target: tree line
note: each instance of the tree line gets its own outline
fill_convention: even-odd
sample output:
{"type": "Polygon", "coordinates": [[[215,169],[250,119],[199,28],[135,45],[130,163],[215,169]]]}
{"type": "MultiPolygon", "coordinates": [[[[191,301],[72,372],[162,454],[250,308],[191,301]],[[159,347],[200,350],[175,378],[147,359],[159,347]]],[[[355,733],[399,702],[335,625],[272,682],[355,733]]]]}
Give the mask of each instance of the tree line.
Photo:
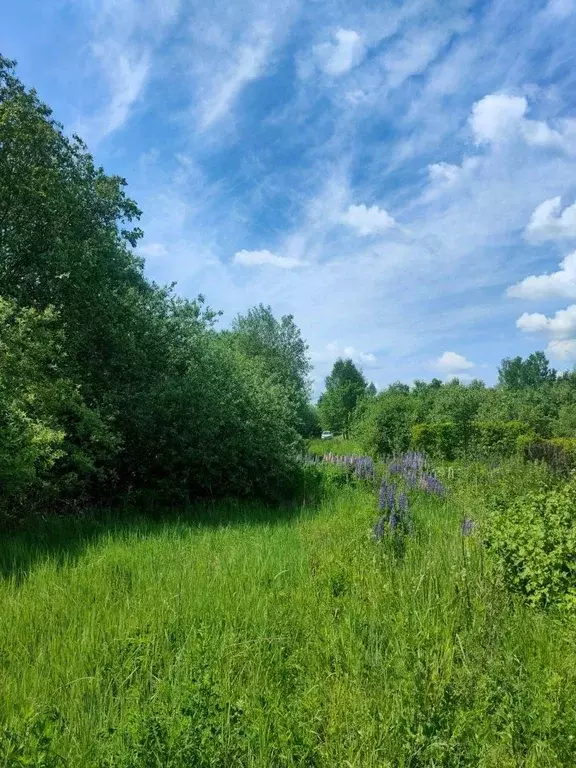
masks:
{"type": "MultiPolygon", "coordinates": [[[[322,428],[352,437],[372,454],[388,454],[414,447],[417,426],[433,425],[429,432],[438,432],[438,425],[446,425],[446,439],[454,440],[455,435],[465,445],[467,435],[480,434],[473,425],[492,425],[492,433],[496,424],[508,425],[507,434],[517,436],[521,434],[539,439],[576,437],[576,370],[559,373],[551,367],[543,352],[535,352],[524,359],[518,356],[504,359],[500,364],[497,384],[491,388],[478,378],[467,383],[455,378],[447,382],[435,379],[429,382],[417,380],[411,386],[397,381],[378,393],[351,360],[338,359],[326,381],[325,390],[318,402],[318,416],[322,428]]],[[[419,429],[422,440],[425,431],[419,429]]]]}
{"type": "Polygon", "coordinates": [[[79,136],[68,137],[33,89],[27,89],[16,77],[15,63],[0,56],[0,514],[9,521],[34,509],[62,509],[147,495],[169,501],[230,494],[273,497],[284,494],[293,481],[305,437],[310,429],[310,364],[306,345],[291,315],[279,319],[263,304],[236,318],[226,331],[217,328],[219,314],[208,307],[202,295],[191,301],[177,296],[173,286],[161,286],[146,278],[136,246],[143,234],[138,225],[140,210],[126,192],[126,181],[97,167],[79,136]]]}

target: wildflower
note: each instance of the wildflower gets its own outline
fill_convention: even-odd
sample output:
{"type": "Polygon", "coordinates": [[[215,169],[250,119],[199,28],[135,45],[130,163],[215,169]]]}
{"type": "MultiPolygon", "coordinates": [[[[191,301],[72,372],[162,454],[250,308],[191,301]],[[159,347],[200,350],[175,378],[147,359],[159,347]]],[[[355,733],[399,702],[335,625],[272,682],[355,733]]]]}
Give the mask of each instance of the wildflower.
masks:
{"type": "Polygon", "coordinates": [[[376,541],[380,541],[383,537],[384,533],[385,518],[381,517],[376,524],[373,531],[374,537],[376,541]]]}
{"type": "Polygon", "coordinates": [[[439,496],[444,496],[445,492],[445,489],[443,485],[437,478],[432,475],[425,475],[421,478],[420,485],[422,489],[439,496]]]}
{"type": "Polygon", "coordinates": [[[473,533],[475,526],[475,522],[470,518],[466,517],[462,522],[461,527],[461,534],[464,536],[469,536],[473,533]]]}
{"type": "Polygon", "coordinates": [[[399,512],[404,516],[408,514],[408,496],[404,493],[400,493],[397,500],[397,504],[399,512]]]}
{"type": "Polygon", "coordinates": [[[398,518],[394,511],[392,511],[389,517],[389,522],[390,530],[393,534],[395,532],[398,524],[398,518]]]}

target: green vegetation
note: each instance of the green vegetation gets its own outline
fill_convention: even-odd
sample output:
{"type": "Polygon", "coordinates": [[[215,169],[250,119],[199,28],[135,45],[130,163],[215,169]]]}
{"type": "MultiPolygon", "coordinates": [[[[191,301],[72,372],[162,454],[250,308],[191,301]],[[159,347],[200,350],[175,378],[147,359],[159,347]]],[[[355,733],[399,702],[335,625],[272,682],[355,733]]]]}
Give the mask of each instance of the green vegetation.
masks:
{"type": "Polygon", "coordinates": [[[147,280],[136,252],[139,210],[124,192],[125,181],[96,168],[80,138],[68,139],[37,96],[18,82],[12,62],[0,59],[0,526],[0,768],[258,768],[355,766],[359,768],[568,767],[576,763],[576,478],[576,372],[557,375],[542,353],[503,360],[495,388],[476,381],[394,383],[379,394],[351,360],[337,360],[316,407],[310,401],[310,359],[293,316],[275,317],[270,306],[258,305],[221,330],[202,296],[190,302],[147,280]],[[321,427],[338,436],[320,441],[321,427]]]}
{"type": "Polygon", "coordinates": [[[412,496],[417,531],[399,562],[384,542],[376,545],[369,535],[377,513],[373,489],[350,484],[316,509],[269,510],[262,506],[223,503],[155,521],[140,517],[68,521],[14,536],[2,553],[7,576],[0,591],[3,628],[0,640],[4,766],[33,765],[76,766],[387,766],[571,766],[576,735],[576,654],[573,629],[560,615],[534,610],[506,592],[477,534],[463,539],[459,527],[465,514],[484,520],[484,490],[519,494],[519,486],[538,482],[537,474],[519,481],[516,466],[499,473],[453,469],[450,495],[446,502],[415,491],[412,496]]]}
{"type": "Polygon", "coordinates": [[[295,481],[304,437],[315,433],[315,415],[308,406],[310,366],[304,342],[290,315],[277,320],[268,307],[260,306],[235,319],[229,331],[216,330],[217,313],[206,308],[202,295],[192,302],[177,297],[171,287],[160,287],[145,279],[142,263],[134,249],[143,233],[134,225],[141,213],[125,193],[126,182],[97,168],[79,137],[68,139],[45,105],[16,79],[12,63],[0,57],[0,426],[3,434],[0,449],[0,522],[15,524],[35,513],[154,498],[168,504],[203,497],[245,496],[276,499],[286,497],[295,481]]]}

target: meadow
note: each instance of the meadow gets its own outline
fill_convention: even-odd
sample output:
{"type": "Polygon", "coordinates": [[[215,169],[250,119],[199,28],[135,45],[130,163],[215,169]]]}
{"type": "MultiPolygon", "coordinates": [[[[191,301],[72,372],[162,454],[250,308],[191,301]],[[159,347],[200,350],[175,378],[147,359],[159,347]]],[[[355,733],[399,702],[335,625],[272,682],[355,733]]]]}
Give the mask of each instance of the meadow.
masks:
{"type": "Polygon", "coordinates": [[[378,485],[368,481],[334,482],[319,501],[277,508],[238,502],[199,505],[160,517],[127,512],[122,515],[53,520],[5,537],[0,548],[0,723],[0,766],[92,766],[96,767],[271,766],[574,766],[576,751],[576,636],[573,622],[563,613],[533,609],[503,587],[480,540],[487,490],[515,493],[538,478],[536,468],[521,475],[513,465],[481,471],[462,465],[438,472],[449,491],[442,497],[417,489],[409,492],[414,528],[400,554],[385,536],[377,542],[372,531],[378,519],[378,485]],[[474,519],[475,531],[463,536],[462,520],[474,519]]]}

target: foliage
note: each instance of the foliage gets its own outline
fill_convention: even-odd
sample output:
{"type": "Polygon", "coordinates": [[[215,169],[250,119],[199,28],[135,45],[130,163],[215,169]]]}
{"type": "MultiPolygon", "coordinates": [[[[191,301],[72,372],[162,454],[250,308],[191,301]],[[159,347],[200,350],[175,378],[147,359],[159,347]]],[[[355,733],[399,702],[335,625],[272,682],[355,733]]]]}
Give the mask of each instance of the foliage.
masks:
{"type": "Polygon", "coordinates": [[[570,438],[537,439],[526,437],[519,442],[519,446],[526,460],[544,462],[556,475],[567,477],[576,466],[576,439],[570,438]]]}
{"type": "Polygon", "coordinates": [[[522,593],[531,604],[542,606],[558,605],[576,608],[576,476],[561,488],[532,492],[511,502],[502,501],[496,505],[489,520],[486,536],[488,546],[497,559],[506,584],[514,590],[522,593]]]}
{"type": "MultiPolygon", "coordinates": [[[[416,489],[409,498],[415,529],[400,560],[384,542],[376,547],[372,535],[378,493],[360,483],[345,483],[316,506],[269,508],[254,502],[209,502],[150,520],[137,512],[47,520],[3,539],[0,549],[0,592],[2,684],[0,732],[6,735],[21,764],[82,768],[207,765],[238,768],[363,766],[571,766],[576,735],[576,654],[573,622],[513,600],[494,578],[492,562],[481,546],[485,504],[482,493],[487,481],[500,486],[501,474],[485,465],[481,476],[468,465],[457,463],[446,500],[416,489]],[[461,522],[467,515],[478,522],[478,529],[462,537],[461,522]],[[58,724],[46,726],[44,713],[59,709],[58,724]]],[[[526,482],[519,465],[510,461],[517,486],[526,482]]],[[[7,762],[4,736],[0,764],[7,762]]]]}
{"type": "Polygon", "coordinates": [[[125,192],[126,181],[97,168],[79,137],[68,138],[45,105],[16,79],[13,63],[0,58],[0,353],[5,357],[0,384],[0,477],[4,515],[20,516],[34,507],[81,506],[149,495],[177,502],[201,496],[243,495],[282,496],[294,481],[303,437],[317,433],[316,415],[308,403],[310,366],[306,346],[291,316],[275,319],[270,308],[259,306],[234,320],[231,332],[216,331],[217,313],[206,307],[203,296],[191,301],[176,297],[172,287],[160,287],[147,280],[134,248],[142,234],[135,225],[141,213],[125,192]]]}
{"type": "Polygon", "coordinates": [[[412,444],[415,449],[423,451],[432,456],[451,461],[470,452],[484,457],[497,456],[510,456],[518,449],[518,439],[522,437],[530,441],[535,438],[527,424],[518,421],[492,422],[473,422],[466,424],[460,424],[453,422],[445,422],[426,424],[416,424],[412,430],[412,444]]]}
{"type": "Polygon", "coordinates": [[[388,456],[408,449],[410,442],[410,427],[413,409],[412,402],[407,394],[395,392],[384,392],[367,402],[354,426],[352,434],[353,438],[359,442],[364,450],[374,456],[388,456]]]}
{"type": "Polygon", "coordinates": [[[550,368],[548,361],[543,352],[539,351],[531,354],[524,360],[519,356],[512,358],[504,358],[499,369],[499,384],[503,387],[513,389],[536,388],[541,385],[549,382],[553,382],[556,378],[556,371],[550,368]]]}
{"type": "Polygon", "coordinates": [[[362,373],[355,365],[351,359],[338,359],[334,364],[332,371],[326,379],[325,390],[318,402],[320,420],[322,427],[338,434],[342,434],[347,438],[356,409],[366,394],[367,383],[362,373]]]}

